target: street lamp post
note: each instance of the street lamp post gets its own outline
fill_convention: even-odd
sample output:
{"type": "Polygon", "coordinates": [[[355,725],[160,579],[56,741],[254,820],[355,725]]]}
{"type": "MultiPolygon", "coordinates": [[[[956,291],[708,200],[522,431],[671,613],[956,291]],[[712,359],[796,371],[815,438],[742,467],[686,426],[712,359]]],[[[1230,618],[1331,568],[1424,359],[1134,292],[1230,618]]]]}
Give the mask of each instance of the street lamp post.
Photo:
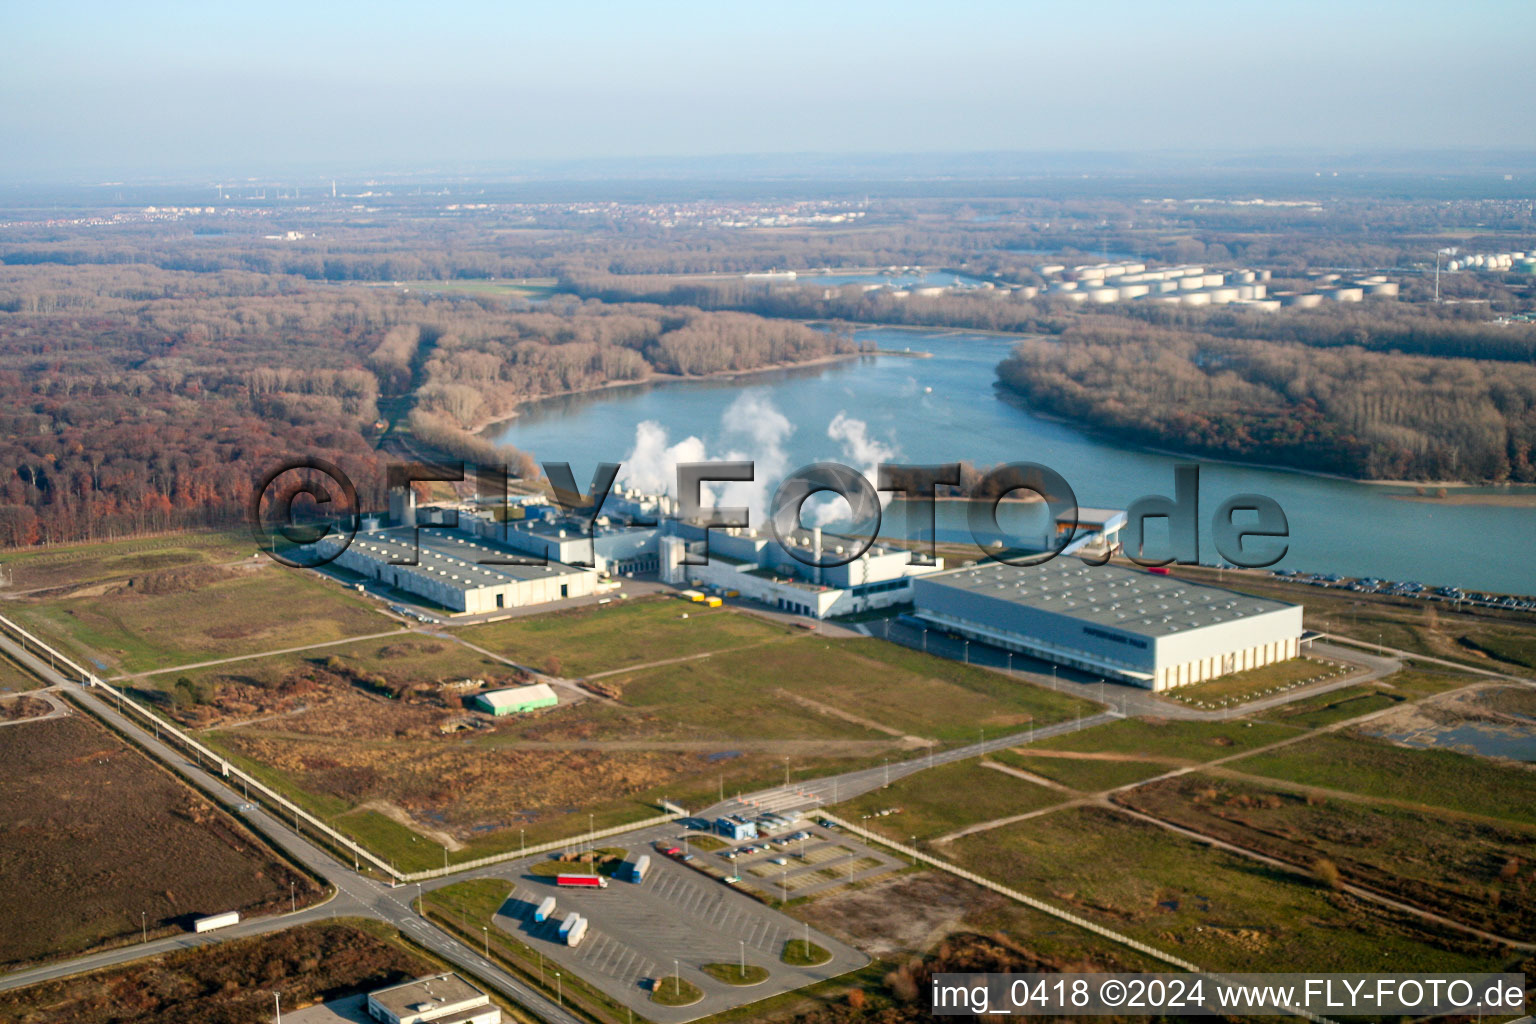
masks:
{"type": "Polygon", "coordinates": [[[482,930],[484,934],[485,950],[485,956],[488,961],[489,959],[488,930],[488,926],[482,926],[482,930]]]}
{"type": "Polygon", "coordinates": [[[744,959],[745,955],[744,950],[745,945],[744,940],[739,940],[740,950],[740,975],[743,979],[745,976],[745,964],[744,959]]]}
{"type": "Polygon", "coordinates": [[[147,943],[147,912],[141,911],[141,919],[142,941],[147,943]]]}
{"type": "Polygon", "coordinates": [[[291,913],[296,911],[296,902],[295,883],[290,880],[290,893],[291,913]]]}

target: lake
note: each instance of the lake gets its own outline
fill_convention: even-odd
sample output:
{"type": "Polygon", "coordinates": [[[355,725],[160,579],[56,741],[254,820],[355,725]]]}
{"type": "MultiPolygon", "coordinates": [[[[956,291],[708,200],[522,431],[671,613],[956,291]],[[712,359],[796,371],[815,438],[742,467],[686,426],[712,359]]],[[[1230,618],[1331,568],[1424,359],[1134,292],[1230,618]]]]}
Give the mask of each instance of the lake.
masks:
{"type": "MultiPolygon", "coordinates": [[[[1069,481],[1081,505],[1123,508],[1142,494],[1172,494],[1174,465],[1192,460],[1125,448],[1028,411],[994,387],[994,366],[1009,352],[1010,339],[954,332],[924,332],[882,328],[859,331],[857,339],[890,351],[932,352],[932,357],[876,356],[793,370],[618,388],[530,403],[518,418],[492,429],[493,439],[532,452],[541,460],[568,461],[583,482],[598,461],[623,461],[635,484],[653,484],[671,476],[676,460],[756,458],[760,477],[778,477],[814,461],[836,461],[867,470],[879,459],[914,463],[1034,461],[1052,467],[1069,481]]],[[[1201,462],[1201,560],[1216,561],[1208,522],[1219,504],[1234,493],[1261,493],[1276,500],[1288,515],[1291,539],[1282,567],[1521,594],[1536,592],[1536,557],[1530,508],[1440,504],[1396,498],[1401,489],[1310,476],[1299,473],[1201,462]]],[[[960,526],[951,514],[939,532],[943,540],[959,535],[960,526]]],[[[767,481],[760,480],[750,503],[760,507],[767,481]]]]}

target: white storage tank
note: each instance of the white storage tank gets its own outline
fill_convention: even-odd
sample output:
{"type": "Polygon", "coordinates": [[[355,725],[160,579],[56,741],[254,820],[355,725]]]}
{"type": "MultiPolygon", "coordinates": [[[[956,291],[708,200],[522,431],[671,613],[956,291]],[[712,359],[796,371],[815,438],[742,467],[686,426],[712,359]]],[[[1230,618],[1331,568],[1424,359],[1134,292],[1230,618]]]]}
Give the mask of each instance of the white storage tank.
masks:
{"type": "Polygon", "coordinates": [[[1150,290],[1150,285],[1139,283],[1133,284],[1121,284],[1118,288],[1119,299],[1126,300],[1137,298],[1149,294],[1150,290]]]}
{"type": "Polygon", "coordinates": [[[1211,302],[1211,298],[1209,293],[1200,291],[1193,291],[1182,294],[1181,304],[1187,306],[1208,306],[1211,302]]]}
{"type": "Polygon", "coordinates": [[[1118,301],[1121,291],[1115,287],[1096,287],[1085,290],[1086,297],[1094,303],[1105,304],[1118,301]]]}

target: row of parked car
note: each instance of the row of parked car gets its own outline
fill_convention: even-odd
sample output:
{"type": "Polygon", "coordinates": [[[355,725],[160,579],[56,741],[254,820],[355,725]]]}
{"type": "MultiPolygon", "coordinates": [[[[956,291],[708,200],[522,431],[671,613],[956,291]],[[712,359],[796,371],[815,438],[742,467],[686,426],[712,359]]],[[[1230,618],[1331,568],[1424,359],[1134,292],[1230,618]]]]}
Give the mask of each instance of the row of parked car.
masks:
{"type": "Polygon", "coordinates": [[[1382,594],[1507,609],[1526,610],[1536,609],[1536,600],[1511,596],[1465,591],[1460,587],[1446,586],[1431,588],[1415,581],[1389,581],[1372,577],[1348,578],[1333,574],[1313,574],[1287,569],[1278,569],[1271,572],[1272,576],[1310,585],[1348,590],[1353,592],[1382,594]]]}

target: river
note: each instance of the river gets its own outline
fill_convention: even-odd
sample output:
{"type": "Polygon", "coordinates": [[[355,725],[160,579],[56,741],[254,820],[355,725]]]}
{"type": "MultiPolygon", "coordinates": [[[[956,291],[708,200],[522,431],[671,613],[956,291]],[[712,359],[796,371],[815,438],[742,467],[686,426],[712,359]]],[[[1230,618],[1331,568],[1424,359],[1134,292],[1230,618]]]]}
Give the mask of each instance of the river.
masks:
{"type": "MultiPolygon", "coordinates": [[[[1123,447],[1031,413],[994,387],[994,366],[1008,353],[1010,339],[957,332],[924,332],[882,328],[860,331],[857,339],[891,351],[931,352],[933,357],[875,356],[793,370],[618,388],[530,403],[518,418],[494,428],[494,439],[534,453],[541,460],[569,461],[582,481],[597,461],[624,461],[638,484],[680,458],[756,458],[760,477],[772,477],[817,460],[839,461],[866,470],[879,458],[917,463],[1032,461],[1052,467],[1070,482],[1081,505],[1123,508],[1142,494],[1173,494],[1173,466],[1185,459],[1123,447]]],[[[1509,593],[1536,593],[1536,561],[1531,508],[1441,504],[1393,497],[1404,489],[1256,468],[1201,462],[1201,560],[1216,562],[1209,521],[1217,506],[1230,494],[1259,492],[1278,501],[1290,520],[1290,548],[1280,567],[1509,593]]],[[[940,539],[958,538],[957,523],[950,522],[940,539]]]]}

